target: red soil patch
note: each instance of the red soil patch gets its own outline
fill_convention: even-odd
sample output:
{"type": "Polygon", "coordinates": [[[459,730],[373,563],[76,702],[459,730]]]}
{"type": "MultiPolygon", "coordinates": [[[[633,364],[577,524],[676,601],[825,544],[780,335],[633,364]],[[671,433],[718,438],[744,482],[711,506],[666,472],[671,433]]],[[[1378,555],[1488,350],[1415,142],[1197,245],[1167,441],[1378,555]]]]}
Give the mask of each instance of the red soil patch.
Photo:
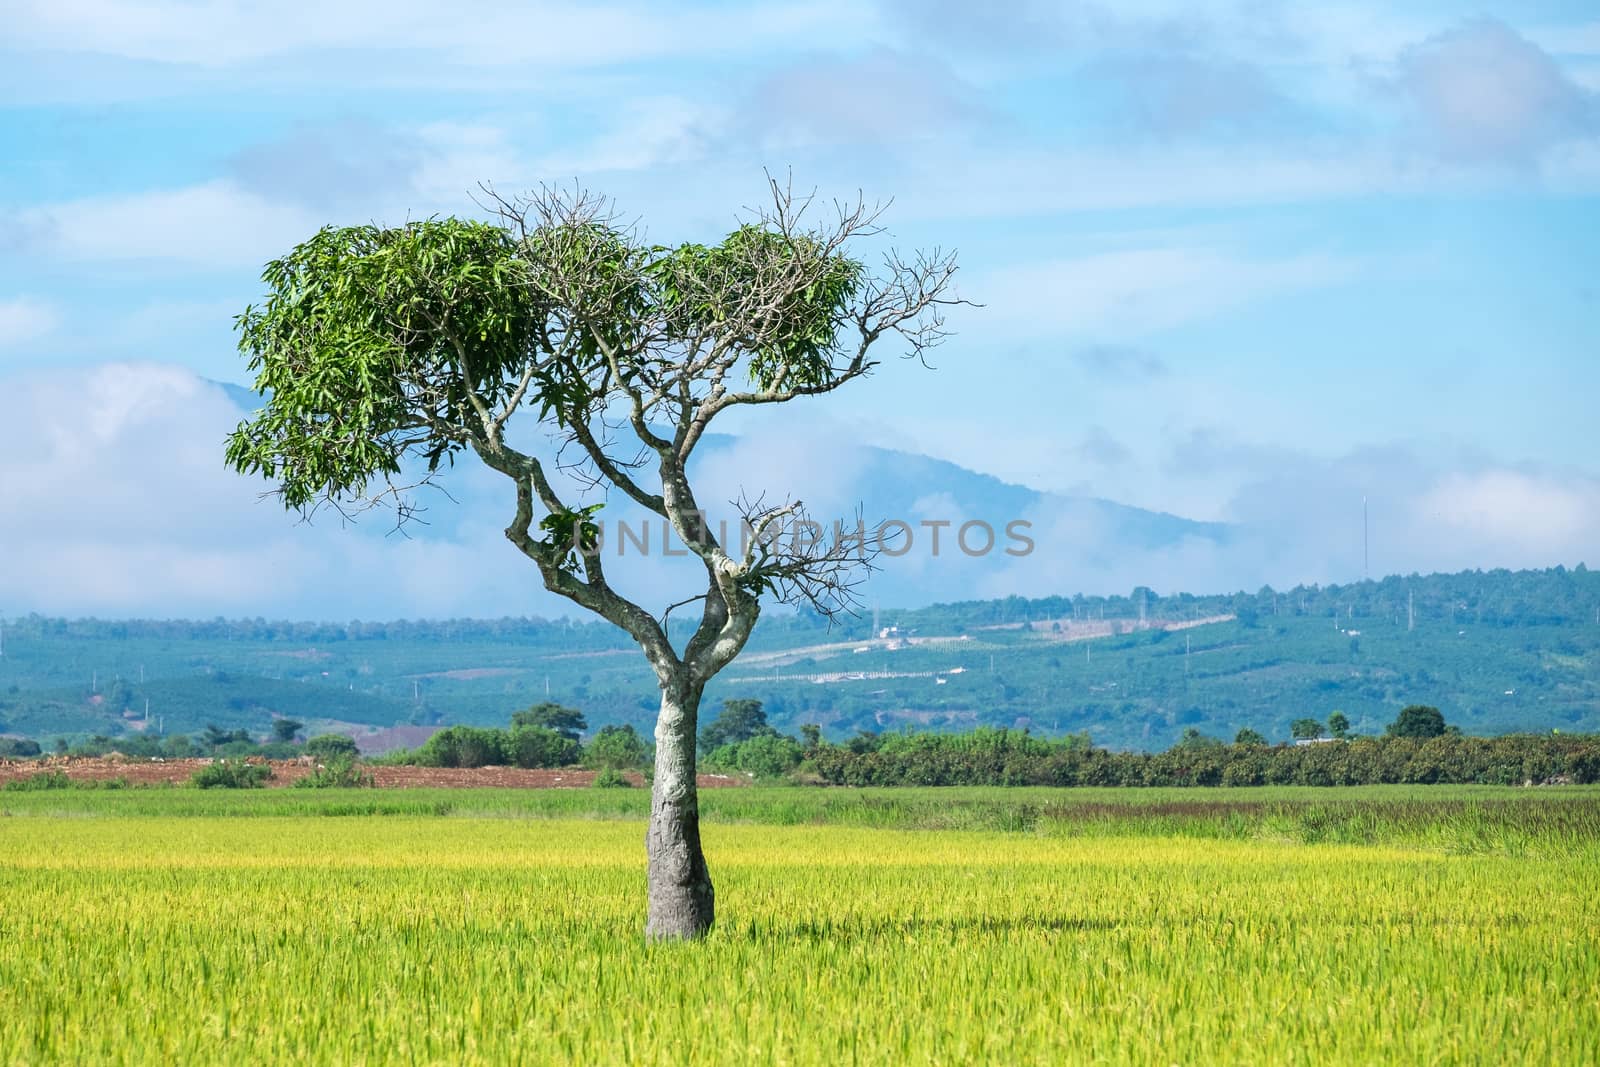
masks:
{"type": "MultiPolygon", "coordinates": [[[[458,768],[392,767],[378,766],[365,768],[379,787],[402,788],[579,788],[591,786],[596,772],[582,769],[529,769],[502,767],[458,768]]],[[[0,760],[0,784],[58,769],[74,781],[99,781],[125,779],[130,785],[185,784],[198,769],[212,762],[208,759],[181,759],[158,761],[114,757],[52,757],[31,761],[0,760]]],[[[313,772],[310,761],[291,760],[251,761],[270,763],[274,773],[268,787],[284,787],[313,772]]],[[[696,776],[700,788],[738,787],[747,783],[740,777],[704,774],[696,776]]],[[[644,785],[643,776],[632,772],[626,775],[634,785],[644,785]]]]}

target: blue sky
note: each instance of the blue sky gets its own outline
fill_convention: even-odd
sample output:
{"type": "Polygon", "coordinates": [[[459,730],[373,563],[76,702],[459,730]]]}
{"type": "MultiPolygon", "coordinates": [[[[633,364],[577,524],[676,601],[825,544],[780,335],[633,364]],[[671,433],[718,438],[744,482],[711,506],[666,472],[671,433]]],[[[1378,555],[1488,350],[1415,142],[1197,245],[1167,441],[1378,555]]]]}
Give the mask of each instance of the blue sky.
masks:
{"type": "MultiPolygon", "coordinates": [[[[510,191],[574,180],[611,195],[661,240],[716,237],[763,195],[763,167],[830,194],[894,198],[887,220],[897,245],[958,247],[967,308],[931,371],[891,362],[872,381],[820,404],[729,429],[837,437],[927,453],[1034,487],[1277,530],[1287,542],[1315,542],[1326,510],[1370,494],[1395,531],[1381,569],[1574,563],[1600,539],[1600,470],[1594,414],[1600,374],[1600,17],[1591,4],[1014,3],[997,14],[963,3],[594,6],[386,3],[250,4],[4,0],[0,12],[0,487],[15,504],[0,522],[0,610],[246,612],[265,598],[283,614],[350,614],[314,570],[286,561],[271,589],[236,575],[303,533],[255,504],[256,488],[211,469],[212,428],[230,420],[192,377],[244,382],[230,319],[258,294],[260,264],[326,224],[470,212],[479,181],[510,191]]],[[[1184,587],[1348,579],[1348,558],[1312,547],[1261,566],[1162,570],[1184,587]]],[[[429,538],[390,553],[436,553],[439,572],[485,548],[429,538]]],[[[418,609],[467,612],[467,595],[416,593],[418,609]]]]}

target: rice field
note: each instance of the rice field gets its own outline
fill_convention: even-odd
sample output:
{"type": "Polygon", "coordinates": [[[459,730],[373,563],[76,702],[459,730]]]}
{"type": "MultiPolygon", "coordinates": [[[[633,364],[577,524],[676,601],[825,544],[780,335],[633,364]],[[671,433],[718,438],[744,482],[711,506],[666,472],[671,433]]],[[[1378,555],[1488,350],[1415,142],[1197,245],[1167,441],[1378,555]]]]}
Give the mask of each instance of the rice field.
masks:
{"type": "Polygon", "coordinates": [[[706,845],[718,887],[719,925],[703,945],[646,947],[642,942],[643,853],[638,791],[446,796],[357,791],[277,797],[182,790],[4,795],[0,824],[0,1063],[416,1064],[613,1063],[1575,1063],[1600,1061],[1600,791],[1412,790],[1122,792],[750,790],[707,798],[706,845]]]}

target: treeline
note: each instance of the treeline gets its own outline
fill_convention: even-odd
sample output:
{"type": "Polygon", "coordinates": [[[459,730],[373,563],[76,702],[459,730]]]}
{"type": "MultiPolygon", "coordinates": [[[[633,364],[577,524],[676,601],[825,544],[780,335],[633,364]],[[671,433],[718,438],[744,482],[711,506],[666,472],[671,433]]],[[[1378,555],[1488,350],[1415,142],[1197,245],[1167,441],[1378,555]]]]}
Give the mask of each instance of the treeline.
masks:
{"type": "Polygon", "coordinates": [[[587,744],[576,738],[536,724],[514,723],[509,729],[453,726],[437,732],[419,748],[391,753],[371,761],[387,765],[463,768],[498,766],[536,769],[581,766],[605,770],[641,770],[647,768],[651,757],[650,747],[631,725],[601,727],[587,744]]]}
{"type": "Polygon", "coordinates": [[[1258,744],[1178,745],[1161,753],[1115,752],[1096,748],[1077,738],[1046,740],[1015,730],[979,730],[965,735],[910,734],[842,745],[822,744],[804,754],[803,771],[823,784],[856,786],[953,785],[1123,786],[1202,786],[1426,784],[1524,785],[1557,782],[1583,784],[1600,782],[1600,735],[1511,735],[1487,738],[1448,734],[1430,738],[1372,737],[1270,747],[1258,744]]]}
{"type": "MultiPolygon", "coordinates": [[[[585,744],[579,734],[588,728],[583,711],[545,701],[514,714],[508,728],[456,725],[438,731],[416,749],[401,749],[367,761],[380,764],[454,768],[497,766],[528,768],[588,767],[605,770],[634,770],[647,768],[652,756],[651,745],[630,725],[601,727],[585,744]]],[[[252,758],[289,759],[304,755],[327,761],[355,760],[359,752],[353,739],[341,734],[326,734],[301,741],[298,736],[303,724],[294,719],[278,718],[270,738],[262,741],[243,729],[229,730],[213,725],[194,735],[111,737],[95,735],[73,746],[59,740],[53,752],[71,756],[102,756],[114,752],[128,757],[165,759],[217,757],[239,761],[252,758]]],[[[25,738],[0,738],[0,758],[32,758],[46,754],[39,742],[25,738]]]]}
{"type": "Polygon", "coordinates": [[[210,723],[203,731],[192,734],[107,736],[98,733],[70,744],[66,738],[57,738],[53,746],[47,748],[34,739],[23,737],[0,737],[0,758],[25,759],[54,754],[75,757],[99,757],[112,754],[139,759],[183,759],[213,757],[237,759],[291,759],[302,756],[324,759],[353,759],[359,754],[355,742],[344,734],[323,734],[303,741],[300,736],[303,724],[294,719],[278,718],[273,721],[273,731],[263,740],[243,729],[226,729],[210,723]]]}
{"type": "MultiPolygon", "coordinates": [[[[949,603],[885,613],[882,622],[946,632],[967,628],[1076,618],[1081,620],[1142,618],[1175,621],[1210,615],[1353,617],[1487,623],[1510,626],[1600,623],[1600,573],[1581,564],[1537,570],[1477,570],[1446,574],[1394,576],[1360,582],[1203,595],[1135,587],[1128,595],[1024,597],[949,603]]],[[[317,622],[264,619],[146,620],[65,619],[32,614],[4,621],[7,634],[16,637],[70,637],[94,639],[227,640],[326,644],[344,641],[470,642],[515,640],[588,647],[630,647],[627,637],[603,621],[529,618],[317,622]]],[[[790,615],[775,613],[763,618],[756,641],[789,633],[829,632],[825,619],[804,611],[790,615]]],[[[831,636],[848,640],[869,636],[873,619],[840,619],[831,636]]]]}
{"type": "MultiPolygon", "coordinates": [[[[1202,595],[1179,592],[1161,593],[1148,587],[1135,587],[1128,595],[1025,597],[931,605],[925,608],[884,614],[883,621],[936,633],[965,628],[1058,620],[1145,619],[1158,623],[1233,613],[1249,623],[1269,617],[1331,617],[1404,621],[1489,624],[1501,626],[1600,624],[1600,573],[1579,562],[1576,566],[1512,572],[1506,569],[1425,575],[1394,576],[1341,585],[1301,585],[1281,591],[1267,585],[1254,592],[1202,595]]],[[[846,622],[845,633],[850,640],[868,635],[871,619],[846,622]]]]}
{"type": "Polygon", "coordinates": [[[725,701],[721,716],[701,731],[702,763],[710,769],[737,770],[755,777],[848,786],[1204,786],[1426,784],[1600,783],[1600,735],[1516,734],[1493,737],[1468,737],[1447,723],[1438,708],[1414,704],[1403,708],[1381,737],[1349,737],[1347,718],[1336,712],[1326,724],[1335,736],[1323,738],[1323,724],[1307,718],[1294,723],[1297,743],[1270,746],[1256,730],[1241,730],[1231,746],[1191,729],[1177,745],[1158,753],[1112,751],[1094,746],[1086,735],[1049,739],[1024,730],[983,728],[963,733],[863,733],[841,744],[825,742],[815,726],[804,727],[798,740],[770,728],[757,700],[725,701]]]}

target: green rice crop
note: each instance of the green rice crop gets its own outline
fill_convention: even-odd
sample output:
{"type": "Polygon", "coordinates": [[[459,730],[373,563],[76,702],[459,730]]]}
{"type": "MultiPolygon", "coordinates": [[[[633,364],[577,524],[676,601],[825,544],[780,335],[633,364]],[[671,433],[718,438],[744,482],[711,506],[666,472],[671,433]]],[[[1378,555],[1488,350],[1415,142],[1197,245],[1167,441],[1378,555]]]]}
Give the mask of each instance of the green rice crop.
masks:
{"type": "Polygon", "coordinates": [[[1105,814],[1114,797],[1063,815],[1055,791],[906,791],[897,817],[920,827],[941,797],[987,821],[1006,806],[1032,805],[1035,814],[996,829],[888,829],[847,823],[895,797],[800,790],[707,795],[706,844],[718,886],[719,924],[704,944],[648,947],[642,942],[643,831],[626,790],[455,797],[462,809],[440,810],[445,798],[362,790],[348,804],[394,803],[388,815],[325,815],[341,798],[292,793],[226,796],[167,790],[6,795],[0,837],[0,1063],[739,1063],[1576,1063],[1600,1060],[1600,868],[1593,794],[1462,794],[1430,801],[1409,793],[1367,798],[1369,809],[1340,812],[1337,799],[1278,791],[1246,799],[1263,810],[1179,812],[1170,796],[1105,814]],[[1357,843],[1334,842],[1305,830],[1317,809],[1357,843]],[[1494,838],[1536,808],[1518,849],[1494,838]],[[821,825],[799,815],[824,800],[821,825]]]}

